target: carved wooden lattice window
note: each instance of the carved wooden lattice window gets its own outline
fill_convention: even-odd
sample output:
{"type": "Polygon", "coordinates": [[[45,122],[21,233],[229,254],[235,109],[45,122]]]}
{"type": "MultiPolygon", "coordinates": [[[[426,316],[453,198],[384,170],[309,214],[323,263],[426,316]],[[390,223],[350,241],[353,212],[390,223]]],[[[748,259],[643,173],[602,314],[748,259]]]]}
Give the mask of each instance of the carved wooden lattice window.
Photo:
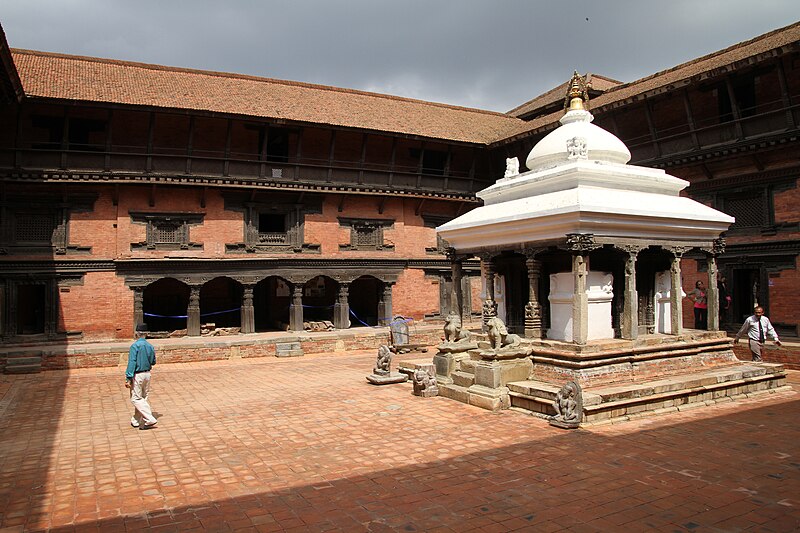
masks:
{"type": "Polygon", "coordinates": [[[731,230],[751,228],[760,228],[769,224],[769,208],[767,204],[765,191],[760,189],[734,195],[728,196],[723,199],[723,211],[732,216],[736,219],[735,223],[731,226],[731,230]]]}
{"type": "Polygon", "coordinates": [[[394,220],[376,220],[339,218],[341,226],[350,227],[350,243],[346,244],[340,244],[340,249],[345,250],[377,250],[394,249],[394,244],[384,242],[384,229],[393,225],[394,220]]]}
{"type": "Polygon", "coordinates": [[[15,218],[14,239],[16,242],[27,243],[52,243],[53,235],[57,225],[56,218],[52,213],[17,213],[15,218]]]}
{"type": "Polygon", "coordinates": [[[132,222],[146,225],[146,234],[145,241],[131,244],[131,249],[165,249],[169,250],[186,249],[197,249],[202,248],[202,244],[190,242],[190,225],[200,224],[203,219],[203,214],[187,213],[131,213],[132,222]]]}

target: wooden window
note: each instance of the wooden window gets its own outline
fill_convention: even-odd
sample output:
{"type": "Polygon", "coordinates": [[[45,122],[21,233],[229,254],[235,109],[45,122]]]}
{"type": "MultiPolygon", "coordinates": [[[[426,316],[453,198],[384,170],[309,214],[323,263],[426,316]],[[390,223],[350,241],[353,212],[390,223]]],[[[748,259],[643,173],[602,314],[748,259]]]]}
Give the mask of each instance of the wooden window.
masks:
{"type": "Polygon", "coordinates": [[[341,226],[350,228],[350,243],[340,245],[340,250],[389,250],[394,248],[393,244],[384,242],[384,229],[393,227],[394,220],[370,219],[360,219],[338,218],[341,226]]]}
{"type": "Polygon", "coordinates": [[[131,250],[137,250],[148,249],[152,250],[159,249],[169,250],[186,249],[202,249],[202,244],[190,241],[190,226],[202,223],[204,215],[192,213],[146,213],[130,212],[132,223],[146,225],[146,236],[145,241],[131,244],[131,250]]]}

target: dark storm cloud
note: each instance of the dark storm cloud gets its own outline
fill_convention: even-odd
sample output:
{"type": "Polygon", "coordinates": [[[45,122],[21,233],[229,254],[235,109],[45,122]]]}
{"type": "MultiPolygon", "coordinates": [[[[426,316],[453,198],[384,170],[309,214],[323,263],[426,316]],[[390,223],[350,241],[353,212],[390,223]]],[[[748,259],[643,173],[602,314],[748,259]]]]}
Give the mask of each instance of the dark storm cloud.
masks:
{"type": "Polygon", "coordinates": [[[0,15],[10,46],[15,47],[247,74],[375,91],[492,110],[505,111],[567,80],[574,69],[593,72],[627,82],[800,20],[800,2],[792,1],[579,1],[469,0],[231,1],[183,0],[177,1],[5,0],[0,15]]]}

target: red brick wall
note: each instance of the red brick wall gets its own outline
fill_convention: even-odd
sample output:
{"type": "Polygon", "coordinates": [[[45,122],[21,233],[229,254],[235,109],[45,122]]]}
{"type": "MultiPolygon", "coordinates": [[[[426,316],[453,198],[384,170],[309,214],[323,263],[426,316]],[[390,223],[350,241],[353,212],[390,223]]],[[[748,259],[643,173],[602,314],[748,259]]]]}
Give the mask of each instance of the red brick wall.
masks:
{"type": "Polygon", "coordinates": [[[424,270],[418,269],[407,269],[399,276],[398,281],[393,290],[392,301],[394,314],[398,314],[420,320],[427,314],[439,312],[439,283],[433,279],[425,276],[424,270]]]}
{"type": "Polygon", "coordinates": [[[133,292],[124,285],[123,279],[112,272],[89,272],[84,277],[82,286],[62,287],[59,293],[59,331],[82,332],[84,341],[92,341],[112,339],[126,339],[131,337],[133,329],[133,292]]]}
{"type": "MultiPolygon", "coordinates": [[[[765,362],[782,364],[787,368],[800,370],[800,344],[796,343],[784,343],[780,348],[769,340],[762,352],[762,358],[765,362]]],[[[743,339],[734,345],[734,352],[738,359],[745,361],[751,361],[752,357],[747,341],[743,339]]]]}

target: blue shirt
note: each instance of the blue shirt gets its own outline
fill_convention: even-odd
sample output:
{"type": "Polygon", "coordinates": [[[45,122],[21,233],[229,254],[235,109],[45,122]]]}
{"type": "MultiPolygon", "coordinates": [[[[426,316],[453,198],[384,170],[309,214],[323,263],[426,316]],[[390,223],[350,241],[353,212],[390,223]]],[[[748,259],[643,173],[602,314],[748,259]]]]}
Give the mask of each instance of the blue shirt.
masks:
{"type": "Polygon", "coordinates": [[[144,338],[139,338],[131,345],[129,353],[129,359],[126,371],[126,380],[133,379],[135,373],[151,371],[152,366],[156,364],[156,360],[154,347],[144,338]]]}

